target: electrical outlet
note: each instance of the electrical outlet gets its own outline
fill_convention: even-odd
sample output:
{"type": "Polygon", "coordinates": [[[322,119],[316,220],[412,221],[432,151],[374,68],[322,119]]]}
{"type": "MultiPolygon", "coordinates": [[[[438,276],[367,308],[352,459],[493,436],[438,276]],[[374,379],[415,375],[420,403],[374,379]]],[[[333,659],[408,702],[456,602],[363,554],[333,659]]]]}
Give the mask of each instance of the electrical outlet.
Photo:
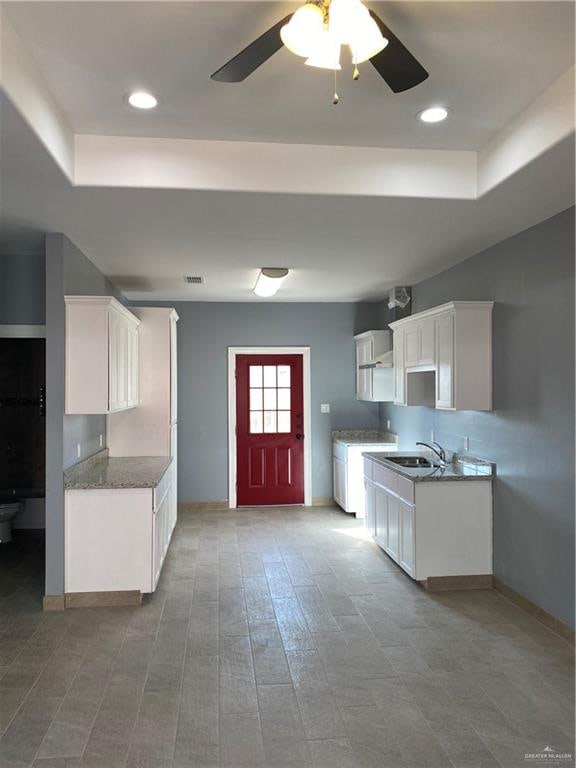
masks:
{"type": "Polygon", "coordinates": [[[469,437],[467,436],[465,437],[464,438],[464,449],[465,451],[469,451],[470,443],[469,437]]]}
{"type": "Polygon", "coordinates": [[[320,412],[323,413],[330,413],[330,404],[326,403],[324,403],[320,405],[320,412]]]}
{"type": "Polygon", "coordinates": [[[99,436],[99,445],[101,449],[103,446],[103,436],[101,433],[99,436]]]}
{"type": "Polygon", "coordinates": [[[81,456],[81,444],[79,443],[77,443],[77,457],[80,458],[81,456]]]}

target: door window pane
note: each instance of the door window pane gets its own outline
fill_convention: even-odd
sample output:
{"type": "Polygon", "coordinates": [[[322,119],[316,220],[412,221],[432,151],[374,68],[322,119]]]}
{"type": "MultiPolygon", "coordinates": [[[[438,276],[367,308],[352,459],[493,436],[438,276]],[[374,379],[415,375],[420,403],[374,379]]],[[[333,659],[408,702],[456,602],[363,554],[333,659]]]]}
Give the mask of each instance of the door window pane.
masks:
{"type": "Polygon", "coordinates": [[[264,411],[264,433],[277,433],[277,411],[264,411]]]}
{"type": "Polygon", "coordinates": [[[263,383],[262,379],[263,377],[262,366],[249,366],[249,377],[250,387],[262,387],[263,383]]]}
{"type": "Polygon", "coordinates": [[[291,426],[290,411],[278,411],[277,418],[277,431],[280,433],[289,433],[291,430],[291,426]]]}
{"type": "Polygon", "coordinates": [[[263,433],[263,415],[262,411],[255,411],[250,413],[250,434],[263,433]]]}
{"type": "Polygon", "coordinates": [[[250,411],[263,410],[263,389],[250,388],[250,411]]]}
{"type": "Polygon", "coordinates": [[[263,366],[264,371],[263,375],[264,387],[276,387],[277,383],[276,370],[277,366],[263,366]]]}
{"type": "Polygon", "coordinates": [[[290,387],[290,366],[286,365],[281,365],[277,367],[277,374],[278,378],[277,385],[279,387],[290,387]]]}
{"type": "Polygon", "coordinates": [[[276,410],[277,406],[276,389],[264,389],[264,410],[276,410]]]}
{"type": "Polygon", "coordinates": [[[277,406],[278,410],[290,410],[290,389],[283,388],[277,390],[278,396],[277,395],[278,402],[277,406]]]}
{"type": "Polygon", "coordinates": [[[289,433],[291,429],[291,370],[289,365],[249,366],[249,388],[250,433],[254,434],[269,433],[289,433]]]}

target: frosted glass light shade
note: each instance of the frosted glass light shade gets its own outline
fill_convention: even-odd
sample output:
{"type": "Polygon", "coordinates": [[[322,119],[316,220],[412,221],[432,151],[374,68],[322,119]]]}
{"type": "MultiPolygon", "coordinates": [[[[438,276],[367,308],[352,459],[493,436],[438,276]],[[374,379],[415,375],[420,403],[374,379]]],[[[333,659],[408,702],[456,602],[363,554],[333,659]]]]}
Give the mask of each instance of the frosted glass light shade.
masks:
{"type": "Polygon", "coordinates": [[[263,268],[260,272],[255,286],[253,290],[255,294],[261,297],[269,297],[274,295],[278,290],[283,281],[288,274],[289,270],[285,268],[263,268]]]}
{"type": "Polygon", "coordinates": [[[349,40],[353,63],[358,64],[365,62],[383,50],[388,45],[388,41],[381,33],[374,19],[367,14],[360,29],[355,29],[349,40]]]}
{"type": "Polygon", "coordinates": [[[296,11],[288,23],[281,28],[280,35],[283,43],[293,54],[303,57],[308,57],[315,48],[318,37],[322,34],[324,21],[324,13],[320,7],[312,3],[307,3],[296,11]]]}
{"type": "Polygon", "coordinates": [[[318,40],[314,50],[305,62],[306,65],[324,69],[337,70],[341,70],[340,60],[340,51],[341,45],[339,39],[328,30],[323,32],[322,36],[318,40]]]}

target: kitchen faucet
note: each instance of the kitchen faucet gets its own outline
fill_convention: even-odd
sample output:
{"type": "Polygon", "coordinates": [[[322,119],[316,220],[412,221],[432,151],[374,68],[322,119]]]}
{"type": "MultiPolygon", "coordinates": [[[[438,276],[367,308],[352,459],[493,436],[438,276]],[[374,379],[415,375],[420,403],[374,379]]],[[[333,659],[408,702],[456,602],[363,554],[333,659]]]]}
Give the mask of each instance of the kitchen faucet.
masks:
{"type": "Polygon", "coordinates": [[[438,456],[440,460],[441,464],[445,465],[447,463],[446,458],[446,453],[444,448],[438,443],[434,441],[430,443],[421,441],[416,442],[416,446],[425,446],[438,456]]]}

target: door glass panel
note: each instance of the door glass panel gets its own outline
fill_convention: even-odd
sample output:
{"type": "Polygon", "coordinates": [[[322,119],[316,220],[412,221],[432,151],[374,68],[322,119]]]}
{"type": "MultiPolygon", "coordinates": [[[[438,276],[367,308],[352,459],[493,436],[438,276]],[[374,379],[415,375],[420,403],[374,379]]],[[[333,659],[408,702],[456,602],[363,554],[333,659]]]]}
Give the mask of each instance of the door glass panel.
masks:
{"type": "Polygon", "coordinates": [[[291,426],[290,411],[278,411],[277,418],[277,431],[280,433],[289,433],[291,430],[291,426]]]}
{"type": "Polygon", "coordinates": [[[276,410],[277,406],[276,389],[264,389],[264,406],[263,406],[265,410],[276,410]]]}
{"type": "Polygon", "coordinates": [[[263,375],[262,366],[249,366],[249,377],[250,387],[263,387],[263,375]]]}
{"type": "Polygon", "coordinates": [[[263,433],[289,433],[291,429],[291,411],[290,366],[286,365],[274,366],[249,366],[249,378],[250,388],[249,393],[250,433],[254,434],[263,433]]]}
{"type": "Polygon", "coordinates": [[[290,389],[284,388],[277,390],[278,396],[278,402],[277,406],[278,410],[290,410],[290,389]]]}
{"type": "Polygon", "coordinates": [[[263,389],[250,388],[250,410],[252,411],[263,410],[263,389]]]}
{"type": "Polygon", "coordinates": [[[263,377],[264,383],[264,387],[271,387],[275,388],[277,385],[276,370],[277,366],[264,366],[264,373],[263,377]]]}
{"type": "Polygon", "coordinates": [[[252,434],[257,433],[263,433],[263,415],[262,411],[255,411],[250,413],[250,431],[252,434]]]}
{"type": "Polygon", "coordinates": [[[290,387],[290,366],[286,365],[281,365],[277,367],[277,374],[278,378],[277,387],[290,387]]]}

